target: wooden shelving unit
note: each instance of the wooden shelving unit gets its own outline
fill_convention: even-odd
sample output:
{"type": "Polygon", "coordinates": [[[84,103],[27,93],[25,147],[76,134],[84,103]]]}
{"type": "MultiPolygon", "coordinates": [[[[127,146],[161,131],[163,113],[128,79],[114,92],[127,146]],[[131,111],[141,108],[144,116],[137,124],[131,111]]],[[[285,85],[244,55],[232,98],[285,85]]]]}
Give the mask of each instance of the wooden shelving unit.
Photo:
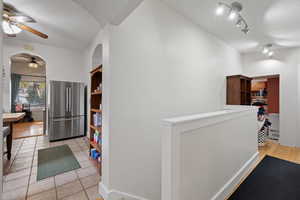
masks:
{"type": "Polygon", "coordinates": [[[251,78],[241,75],[236,75],[232,76],[228,76],[227,79],[227,104],[230,105],[251,105],[251,78]]]}
{"type": "MultiPolygon", "coordinates": [[[[100,66],[90,71],[91,77],[91,86],[90,107],[90,126],[89,124],[90,132],[90,157],[91,155],[91,150],[95,148],[97,152],[100,153],[100,157],[101,161],[102,161],[102,145],[93,141],[93,139],[95,134],[97,131],[99,134],[100,139],[102,142],[102,126],[95,126],[93,118],[94,113],[102,113],[101,107],[102,101],[102,87],[99,86],[102,85],[102,66],[100,66]]],[[[90,158],[93,162],[100,170],[99,171],[101,176],[101,164],[102,162],[99,162],[91,157],[90,158]]]]}

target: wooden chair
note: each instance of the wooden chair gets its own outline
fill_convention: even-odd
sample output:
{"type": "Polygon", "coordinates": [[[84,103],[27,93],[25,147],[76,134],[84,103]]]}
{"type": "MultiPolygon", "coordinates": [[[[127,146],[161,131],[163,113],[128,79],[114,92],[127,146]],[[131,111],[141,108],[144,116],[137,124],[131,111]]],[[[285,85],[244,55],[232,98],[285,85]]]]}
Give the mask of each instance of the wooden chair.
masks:
{"type": "MultiPolygon", "coordinates": [[[[5,137],[6,139],[6,143],[7,141],[8,143],[7,138],[11,133],[10,132],[10,127],[3,127],[3,132],[2,130],[3,134],[3,141],[5,137]]],[[[8,146],[7,145],[8,148],[6,152],[2,151],[5,152],[2,154],[5,154],[11,151],[11,148],[10,150],[8,146]]],[[[4,150],[4,145],[3,148],[4,150]]],[[[8,159],[10,159],[9,157],[8,159]]]]}

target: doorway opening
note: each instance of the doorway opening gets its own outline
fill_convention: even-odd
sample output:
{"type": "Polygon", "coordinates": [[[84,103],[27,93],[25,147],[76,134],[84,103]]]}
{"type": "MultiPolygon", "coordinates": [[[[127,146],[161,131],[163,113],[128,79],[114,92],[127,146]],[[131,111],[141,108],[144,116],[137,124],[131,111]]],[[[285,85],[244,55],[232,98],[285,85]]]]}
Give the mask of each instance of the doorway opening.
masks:
{"type": "Polygon", "coordinates": [[[38,56],[26,53],[19,53],[11,57],[11,112],[21,112],[25,113],[25,117],[19,122],[14,124],[13,131],[13,139],[18,139],[37,136],[43,135],[45,134],[46,116],[46,63],[43,58],[38,56]]]}
{"type": "Polygon", "coordinates": [[[267,139],[278,142],[280,138],[280,126],[279,128],[280,120],[280,75],[273,75],[270,76],[253,77],[251,83],[251,105],[255,105],[260,107],[259,117],[261,121],[265,122],[266,120],[269,125],[265,130],[267,139]]]}

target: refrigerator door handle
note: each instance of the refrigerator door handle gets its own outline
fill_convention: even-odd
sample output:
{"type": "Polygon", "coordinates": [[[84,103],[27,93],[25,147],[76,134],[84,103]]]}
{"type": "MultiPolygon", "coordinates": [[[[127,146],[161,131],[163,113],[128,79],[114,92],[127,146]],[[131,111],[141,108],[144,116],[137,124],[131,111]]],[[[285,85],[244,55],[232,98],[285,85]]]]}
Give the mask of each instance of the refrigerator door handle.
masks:
{"type": "Polygon", "coordinates": [[[68,88],[65,88],[65,108],[67,113],[68,111],[68,105],[69,107],[68,102],[69,104],[68,95],[68,88]]]}
{"type": "Polygon", "coordinates": [[[72,89],[70,86],[69,91],[69,112],[71,112],[72,106],[72,89]]]}

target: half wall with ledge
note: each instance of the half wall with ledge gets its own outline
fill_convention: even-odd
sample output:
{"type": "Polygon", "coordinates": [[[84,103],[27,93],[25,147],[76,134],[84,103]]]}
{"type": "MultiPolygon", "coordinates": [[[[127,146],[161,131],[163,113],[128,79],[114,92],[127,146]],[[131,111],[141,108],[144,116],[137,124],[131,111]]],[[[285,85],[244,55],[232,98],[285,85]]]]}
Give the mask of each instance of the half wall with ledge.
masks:
{"type": "Polygon", "coordinates": [[[226,105],[223,110],[213,112],[173,118],[163,120],[164,133],[162,136],[162,200],[223,200],[227,198],[245,175],[253,168],[258,159],[257,134],[258,129],[257,122],[257,108],[249,106],[232,106],[226,105]]]}

